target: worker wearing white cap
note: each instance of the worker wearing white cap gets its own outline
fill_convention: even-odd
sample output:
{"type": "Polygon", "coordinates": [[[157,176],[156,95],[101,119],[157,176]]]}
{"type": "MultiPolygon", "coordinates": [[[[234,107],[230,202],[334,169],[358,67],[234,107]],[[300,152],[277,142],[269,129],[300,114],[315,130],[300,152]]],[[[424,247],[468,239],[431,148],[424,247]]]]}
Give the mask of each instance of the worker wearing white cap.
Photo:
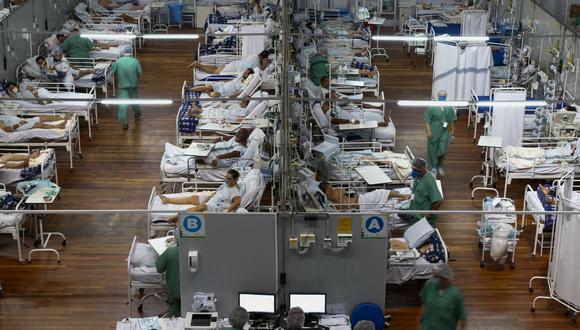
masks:
{"type": "Polygon", "coordinates": [[[467,316],[467,312],[464,304],[463,297],[459,288],[451,283],[454,277],[453,271],[446,263],[436,264],[433,268],[433,278],[426,282],[420,294],[423,307],[420,325],[421,330],[447,330],[464,329],[467,316]]]}

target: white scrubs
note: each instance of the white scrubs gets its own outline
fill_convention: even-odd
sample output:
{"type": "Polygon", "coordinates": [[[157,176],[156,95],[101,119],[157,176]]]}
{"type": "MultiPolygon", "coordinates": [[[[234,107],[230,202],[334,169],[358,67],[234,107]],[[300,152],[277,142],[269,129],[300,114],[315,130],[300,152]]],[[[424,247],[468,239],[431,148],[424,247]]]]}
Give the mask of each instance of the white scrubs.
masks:
{"type": "Polygon", "coordinates": [[[223,212],[227,211],[229,207],[231,207],[234,197],[242,197],[238,186],[229,187],[225,182],[216,192],[216,194],[208,201],[207,206],[207,212],[223,212]]]}

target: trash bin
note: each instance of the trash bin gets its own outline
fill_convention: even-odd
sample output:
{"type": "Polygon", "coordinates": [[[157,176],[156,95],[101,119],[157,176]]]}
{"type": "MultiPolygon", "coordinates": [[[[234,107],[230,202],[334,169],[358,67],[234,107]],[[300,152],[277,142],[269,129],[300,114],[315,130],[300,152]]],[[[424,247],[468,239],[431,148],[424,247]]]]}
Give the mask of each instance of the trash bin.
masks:
{"type": "Polygon", "coordinates": [[[170,25],[181,25],[182,23],[182,17],[183,5],[179,3],[169,3],[168,5],[169,17],[170,25]]]}

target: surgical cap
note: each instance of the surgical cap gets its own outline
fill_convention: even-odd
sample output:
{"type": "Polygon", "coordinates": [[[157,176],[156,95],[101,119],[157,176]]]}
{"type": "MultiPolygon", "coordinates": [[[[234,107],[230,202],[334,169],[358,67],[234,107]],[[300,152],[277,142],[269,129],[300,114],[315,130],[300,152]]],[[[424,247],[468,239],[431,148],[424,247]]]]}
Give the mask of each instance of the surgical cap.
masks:
{"type": "Polygon", "coordinates": [[[54,47],[56,48],[52,49],[51,54],[53,57],[62,56],[63,54],[62,49],[59,47],[54,47]]]}
{"type": "Polygon", "coordinates": [[[121,52],[120,52],[122,56],[131,55],[132,55],[132,46],[130,45],[123,45],[121,48],[121,52]]]}
{"type": "Polygon", "coordinates": [[[454,274],[452,270],[449,266],[448,264],[444,263],[440,264],[437,264],[433,266],[433,273],[439,276],[448,280],[453,280],[454,276],[454,274]]]}
{"type": "Polygon", "coordinates": [[[418,169],[422,170],[426,170],[427,166],[427,162],[425,159],[419,158],[414,158],[412,162],[412,166],[418,169]]]}
{"type": "Polygon", "coordinates": [[[289,310],[288,315],[287,322],[289,330],[295,330],[300,329],[304,327],[305,319],[305,315],[303,310],[299,307],[293,307],[289,310]]]}
{"type": "Polygon", "coordinates": [[[373,322],[366,320],[362,320],[358,322],[357,323],[353,329],[354,330],[375,330],[375,326],[373,322]]]}
{"type": "Polygon", "coordinates": [[[236,306],[232,311],[229,316],[229,322],[231,326],[235,328],[242,329],[249,319],[249,315],[247,311],[247,310],[242,307],[238,306],[236,306]]]}

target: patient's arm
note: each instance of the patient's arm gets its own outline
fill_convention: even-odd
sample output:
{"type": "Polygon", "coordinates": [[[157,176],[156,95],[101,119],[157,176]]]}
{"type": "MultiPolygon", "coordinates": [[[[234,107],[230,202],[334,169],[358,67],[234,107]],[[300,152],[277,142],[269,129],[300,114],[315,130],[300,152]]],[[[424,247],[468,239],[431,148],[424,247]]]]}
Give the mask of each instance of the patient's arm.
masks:
{"type": "Polygon", "coordinates": [[[216,156],[212,162],[212,166],[217,167],[219,160],[233,158],[239,158],[241,155],[240,151],[236,151],[238,150],[216,156]]]}
{"type": "Polygon", "coordinates": [[[235,196],[232,200],[232,202],[231,206],[227,209],[227,212],[232,212],[236,211],[238,207],[239,207],[241,203],[241,199],[240,196],[235,196]]]}
{"type": "Polygon", "coordinates": [[[395,192],[391,191],[389,194],[389,198],[394,198],[402,200],[406,200],[410,198],[412,196],[409,194],[402,194],[395,192]]]}

